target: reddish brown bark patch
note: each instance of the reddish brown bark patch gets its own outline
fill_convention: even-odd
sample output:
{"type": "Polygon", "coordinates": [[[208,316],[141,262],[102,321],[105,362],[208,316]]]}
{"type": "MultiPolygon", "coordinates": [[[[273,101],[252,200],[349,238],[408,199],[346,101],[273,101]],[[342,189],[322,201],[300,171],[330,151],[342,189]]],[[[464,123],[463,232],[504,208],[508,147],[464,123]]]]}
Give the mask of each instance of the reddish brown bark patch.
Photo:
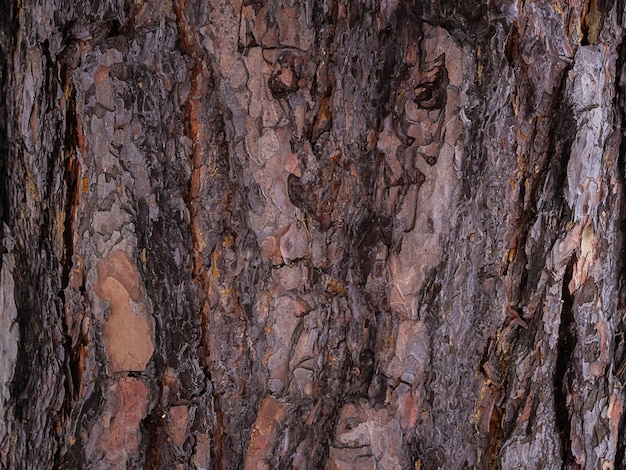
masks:
{"type": "Polygon", "coordinates": [[[135,264],[125,252],[117,251],[108,255],[102,262],[98,268],[99,280],[95,287],[95,291],[101,299],[109,302],[111,311],[103,326],[105,346],[108,362],[107,369],[110,374],[118,372],[139,371],[144,371],[154,351],[154,332],[145,303],[141,295],[139,274],[135,264]]]}
{"type": "Polygon", "coordinates": [[[142,437],[140,426],[141,421],[145,418],[147,411],[149,392],[148,386],[140,379],[126,377],[112,382],[109,386],[107,402],[100,420],[90,433],[86,451],[88,459],[98,461],[113,468],[126,468],[128,461],[137,456],[142,437]]]}
{"type": "Polygon", "coordinates": [[[270,469],[269,465],[266,460],[272,449],[271,444],[275,438],[276,425],[285,417],[286,411],[284,405],[272,397],[267,397],[262,403],[259,412],[258,417],[253,427],[249,445],[245,461],[245,469],[249,470],[270,469]]]}

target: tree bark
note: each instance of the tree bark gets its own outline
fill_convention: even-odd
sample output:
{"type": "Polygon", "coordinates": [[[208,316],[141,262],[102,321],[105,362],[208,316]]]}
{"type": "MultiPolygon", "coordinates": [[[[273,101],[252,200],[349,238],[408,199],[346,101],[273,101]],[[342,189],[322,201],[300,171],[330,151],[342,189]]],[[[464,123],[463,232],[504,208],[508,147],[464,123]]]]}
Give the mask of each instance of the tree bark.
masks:
{"type": "Polygon", "coordinates": [[[0,0],[0,182],[2,233],[0,276],[0,455],[1,468],[307,469],[626,468],[623,383],[626,379],[626,292],[624,288],[624,115],[625,105],[624,1],[282,0],[118,0],[61,2],[0,0]]]}

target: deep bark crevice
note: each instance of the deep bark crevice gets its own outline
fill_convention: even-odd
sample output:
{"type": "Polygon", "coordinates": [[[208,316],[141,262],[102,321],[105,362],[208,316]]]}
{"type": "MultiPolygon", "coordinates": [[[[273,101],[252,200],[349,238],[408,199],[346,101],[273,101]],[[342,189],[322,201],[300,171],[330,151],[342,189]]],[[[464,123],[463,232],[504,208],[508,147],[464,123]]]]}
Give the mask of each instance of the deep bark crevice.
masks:
{"type": "MultiPolygon", "coordinates": [[[[10,0],[0,0],[0,10],[6,13],[0,21],[0,238],[4,239],[4,223],[9,211],[9,190],[8,192],[9,180],[8,167],[9,149],[8,136],[10,96],[9,91],[9,59],[11,55],[12,45],[12,35],[13,31],[12,24],[12,16],[13,2],[10,0]]],[[[0,252],[0,270],[2,267],[2,257],[0,252]]]]}
{"type": "Polygon", "coordinates": [[[563,280],[561,317],[557,347],[557,354],[553,379],[555,415],[555,423],[560,439],[562,460],[565,466],[575,461],[571,451],[570,430],[570,415],[567,397],[569,393],[571,374],[570,366],[572,362],[571,355],[576,345],[576,324],[573,312],[574,297],[570,292],[569,284],[572,279],[573,270],[577,260],[574,254],[567,266],[563,280]]]}
{"type": "MultiPolygon", "coordinates": [[[[616,48],[618,52],[615,67],[616,71],[615,86],[616,90],[613,107],[620,124],[619,131],[621,135],[616,167],[616,172],[620,179],[621,187],[619,207],[619,233],[617,239],[619,243],[617,268],[619,273],[617,277],[618,284],[617,291],[616,314],[622,317],[618,323],[613,341],[613,373],[618,381],[626,385],[626,205],[623,199],[624,193],[623,186],[626,181],[626,63],[626,42],[622,33],[620,45],[616,48]]],[[[621,466],[626,468],[626,413],[622,413],[618,422],[617,445],[615,460],[616,467],[621,466]]],[[[623,24],[625,15],[625,2],[622,0],[617,2],[616,9],[618,24],[623,24]]],[[[622,389],[622,395],[626,398],[626,389],[622,389]]]]}
{"type": "MultiPolygon", "coordinates": [[[[624,320],[626,313],[625,306],[618,307],[617,313],[622,316],[622,320],[619,325],[620,332],[615,335],[614,355],[614,360],[613,365],[615,377],[620,381],[622,385],[626,384],[626,323],[624,320]]],[[[626,413],[622,413],[618,425],[617,442],[617,446],[615,458],[616,466],[621,465],[623,469],[626,465],[626,413]]],[[[622,391],[623,395],[626,392],[622,391]]]]}
{"type": "MultiPolygon", "coordinates": [[[[65,386],[66,394],[64,402],[65,413],[70,414],[77,401],[81,384],[80,349],[83,344],[74,344],[67,320],[67,316],[75,314],[76,308],[67,297],[66,289],[71,289],[70,284],[73,269],[77,267],[74,250],[74,240],[80,195],[82,185],[80,179],[80,164],[77,157],[80,130],[78,122],[76,106],[76,93],[72,81],[72,72],[76,64],[61,64],[60,76],[61,80],[59,85],[67,98],[63,120],[64,127],[62,141],[58,143],[58,153],[63,165],[64,199],[65,216],[63,222],[63,251],[60,261],[61,267],[59,296],[62,302],[65,315],[62,316],[62,325],[64,337],[63,346],[65,350],[65,386]]],[[[84,278],[79,286],[75,286],[81,295],[85,294],[84,278]]]]}
{"type": "Polygon", "coordinates": [[[598,43],[599,35],[602,29],[604,18],[607,12],[607,7],[611,4],[605,0],[586,0],[581,23],[582,38],[581,42],[581,46],[594,45],[598,43]]]}

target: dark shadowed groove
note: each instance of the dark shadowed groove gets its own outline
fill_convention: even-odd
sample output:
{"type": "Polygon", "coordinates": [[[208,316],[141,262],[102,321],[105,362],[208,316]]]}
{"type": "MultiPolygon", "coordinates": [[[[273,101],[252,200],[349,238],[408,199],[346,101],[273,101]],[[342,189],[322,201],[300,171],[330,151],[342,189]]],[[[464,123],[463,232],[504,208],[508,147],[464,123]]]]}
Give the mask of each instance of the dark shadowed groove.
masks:
{"type": "MultiPolygon", "coordinates": [[[[621,320],[617,324],[614,345],[614,354],[613,373],[617,375],[617,380],[624,384],[626,380],[624,369],[626,365],[626,352],[624,347],[626,343],[626,213],[626,203],[624,199],[624,185],[626,181],[626,53],[626,42],[622,34],[622,41],[617,49],[616,74],[615,82],[616,88],[614,103],[614,110],[619,120],[621,137],[618,159],[616,170],[619,176],[621,192],[619,196],[620,207],[619,212],[620,216],[618,240],[620,245],[617,251],[618,287],[617,313],[621,320]]],[[[626,413],[622,412],[618,425],[617,442],[615,461],[615,468],[626,468],[626,413]]],[[[626,2],[620,0],[616,7],[618,24],[623,24],[626,2]]]]}
{"type": "MultiPolygon", "coordinates": [[[[9,72],[9,59],[12,54],[12,39],[11,34],[12,14],[12,4],[11,0],[0,0],[0,11],[5,12],[0,19],[0,239],[3,239],[3,225],[9,206],[7,186],[8,180],[7,170],[8,150],[8,89],[7,76],[9,72]]],[[[2,257],[0,254],[0,269],[2,265],[2,257]]]]}
{"type": "Polygon", "coordinates": [[[576,325],[573,313],[573,297],[569,290],[569,284],[572,279],[573,270],[576,263],[576,257],[573,255],[567,266],[563,280],[561,317],[557,347],[557,354],[553,382],[554,391],[555,423],[560,440],[562,457],[564,465],[574,461],[570,447],[570,417],[568,409],[567,398],[569,392],[568,379],[568,371],[570,364],[570,356],[575,347],[576,341],[575,329],[576,325]]]}
{"type": "MultiPolygon", "coordinates": [[[[180,0],[174,6],[178,31],[178,48],[190,61],[191,94],[186,106],[185,124],[187,133],[193,142],[192,173],[188,194],[184,196],[191,215],[192,256],[195,264],[194,281],[199,291],[204,293],[199,300],[202,322],[202,348],[205,354],[200,359],[206,369],[206,379],[213,382],[213,404],[215,411],[215,432],[212,444],[214,469],[242,468],[251,433],[265,389],[258,381],[261,374],[252,358],[254,353],[247,339],[256,337],[251,328],[251,311],[258,287],[251,284],[267,277],[267,265],[262,262],[256,240],[252,237],[246,221],[247,191],[243,186],[242,169],[230,151],[228,137],[232,117],[220,101],[219,78],[213,71],[213,59],[203,45],[198,29],[196,5],[180,0]],[[225,301],[212,306],[208,293],[212,284],[228,294],[225,301]],[[242,257],[250,260],[251,268],[241,273],[235,271],[235,267],[223,253],[227,253],[234,259],[242,257]],[[224,349],[241,347],[241,354],[237,359],[221,353],[224,349]],[[206,236],[206,246],[197,239],[198,229],[206,236]],[[202,189],[198,183],[204,177],[212,182],[202,189]]],[[[211,14],[211,7],[207,6],[207,15],[211,14]]]]}

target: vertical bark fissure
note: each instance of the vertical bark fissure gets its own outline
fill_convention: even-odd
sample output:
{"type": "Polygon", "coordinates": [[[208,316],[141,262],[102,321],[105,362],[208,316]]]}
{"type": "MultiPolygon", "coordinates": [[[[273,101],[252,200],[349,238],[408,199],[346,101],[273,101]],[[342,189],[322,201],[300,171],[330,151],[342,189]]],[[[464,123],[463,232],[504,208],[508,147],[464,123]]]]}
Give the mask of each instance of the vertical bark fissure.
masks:
{"type": "MultiPolygon", "coordinates": [[[[12,96],[10,114],[13,124],[20,118],[23,125],[28,120],[28,127],[12,125],[13,140],[7,164],[12,179],[7,186],[10,204],[11,230],[16,236],[19,248],[15,277],[17,289],[16,296],[20,339],[12,394],[15,400],[15,417],[20,429],[11,452],[16,461],[39,461],[44,467],[59,461],[60,432],[63,414],[66,379],[65,356],[62,321],[64,298],[61,278],[64,247],[63,224],[63,211],[66,205],[63,183],[63,169],[64,115],[57,102],[59,92],[56,65],[50,53],[48,40],[43,40],[30,47],[27,38],[18,34],[20,40],[13,55],[24,54],[19,73],[31,78],[23,83],[11,83],[19,96],[12,96]],[[20,102],[20,90],[31,99],[20,102]]],[[[26,25],[20,22],[19,28],[25,29],[26,25]]],[[[19,80],[18,76],[13,75],[13,80],[19,80]]],[[[20,21],[25,18],[20,12],[20,21]]]]}
{"type": "MultiPolygon", "coordinates": [[[[613,349],[614,354],[613,363],[614,373],[617,380],[626,385],[626,204],[623,198],[623,189],[626,182],[626,43],[623,39],[617,49],[616,74],[615,80],[616,90],[613,106],[621,124],[619,130],[621,137],[617,162],[617,172],[619,176],[622,189],[620,204],[620,221],[619,225],[620,231],[620,249],[616,251],[618,255],[618,265],[620,271],[618,277],[618,297],[616,314],[620,316],[616,324],[613,349]]],[[[622,413],[618,424],[617,447],[615,460],[616,464],[626,467],[626,413],[622,413]]],[[[618,2],[617,11],[618,24],[624,24],[624,0],[618,2]]],[[[626,398],[626,387],[622,393],[626,398]]]]}
{"type": "MultiPolygon", "coordinates": [[[[65,402],[65,411],[69,417],[76,403],[80,387],[80,372],[79,359],[72,343],[72,338],[67,321],[67,316],[72,310],[66,295],[66,289],[70,289],[71,270],[75,267],[74,253],[76,225],[81,186],[79,162],[77,157],[78,135],[79,131],[76,110],[76,92],[72,82],[71,75],[75,64],[65,64],[61,71],[61,83],[62,91],[66,98],[64,139],[62,148],[64,165],[65,203],[65,218],[63,222],[64,232],[63,236],[64,250],[62,258],[61,287],[60,293],[66,315],[62,321],[64,338],[63,346],[65,351],[65,387],[66,391],[65,402]]],[[[84,283],[79,287],[84,291],[84,283]]]]}
{"type": "MultiPolygon", "coordinates": [[[[10,59],[11,55],[13,38],[13,17],[14,5],[12,0],[2,0],[0,3],[0,11],[5,12],[0,22],[0,237],[4,238],[4,228],[5,218],[8,214],[9,208],[8,192],[9,178],[7,165],[9,148],[8,137],[9,115],[9,83],[8,79],[10,71],[10,59]]],[[[2,256],[0,256],[0,270],[2,266],[2,256]]]]}
{"type": "Polygon", "coordinates": [[[248,205],[247,195],[242,183],[241,170],[228,139],[233,137],[231,117],[221,100],[219,75],[213,70],[215,58],[207,51],[196,29],[201,17],[213,11],[211,5],[195,5],[181,2],[175,6],[182,50],[192,61],[191,92],[187,105],[187,124],[194,147],[191,179],[188,200],[190,210],[196,282],[202,295],[202,344],[208,373],[215,386],[213,395],[217,426],[212,452],[215,456],[215,468],[226,468],[242,464],[259,400],[264,394],[264,386],[258,382],[259,364],[254,359],[255,350],[254,345],[260,334],[252,330],[250,320],[256,292],[259,288],[254,281],[264,279],[267,272],[265,264],[259,260],[258,247],[247,226],[245,211],[248,205]],[[244,259],[248,262],[246,271],[239,268],[244,259]]]}
{"type": "Polygon", "coordinates": [[[570,417],[568,400],[571,359],[571,355],[576,345],[576,324],[573,311],[574,298],[570,291],[569,283],[571,283],[573,271],[577,258],[573,255],[567,266],[563,279],[562,292],[562,304],[557,347],[557,352],[553,379],[554,393],[555,419],[556,428],[560,438],[561,452],[564,468],[574,461],[570,448],[570,417]]]}
{"type": "Polygon", "coordinates": [[[608,4],[606,0],[585,0],[583,13],[581,21],[581,30],[583,35],[581,42],[582,46],[598,44],[599,35],[602,29],[604,17],[607,11],[607,6],[608,4]]]}
{"type": "MultiPolygon", "coordinates": [[[[203,250],[201,235],[202,228],[198,226],[198,201],[202,174],[199,169],[204,163],[206,150],[204,148],[212,138],[212,133],[206,122],[210,118],[208,110],[203,102],[209,99],[206,95],[214,92],[210,89],[214,84],[210,64],[199,40],[196,36],[190,23],[190,14],[193,8],[184,0],[174,3],[179,40],[178,44],[182,53],[188,57],[192,64],[190,72],[190,81],[191,89],[188,100],[185,106],[187,131],[192,142],[191,173],[187,198],[187,203],[191,216],[191,234],[194,265],[193,276],[198,285],[200,292],[206,292],[201,296],[200,329],[200,341],[205,358],[200,358],[203,364],[210,372],[211,368],[206,359],[211,353],[208,339],[210,303],[206,296],[210,283],[206,265],[211,261],[204,259],[208,250],[203,250]]],[[[220,401],[217,397],[218,390],[216,390],[214,402],[215,426],[214,443],[211,447],[212,462],[215,469],[223,468],[224,457],[228,457],[224,449],[227,445],[228,434],[225,430],[224,416],[220,401]]],[[[215,227],[207,227],[207,237],[215,238],[215,227]]],[[[212,374],[207,372],[207,380],[212,379],[212,374]]],[[[214,224],[219,224],[220,220],[214,220],[214,224]]],[[[217,266],[213,265],[213,271],[217,271],[217,266]]],[[[216,211],[215,215],[217,219],[220,213],[216,211]]],[[[209,171],[217,171],[213,167],[209,171]]],[[[214,204],[207,210],[212,210],[214,204]]],[[[213,245],[216,241],[210,240],[213,245]]]]}
{"type": "MultiPolygon", "coordinates": [[[[615,93],[612,105],[616,118],[620,125],[615,131],[620,133],[619,153],[617,157],[616,172],[619,178],[620,188],[619,198],[618,221],[616,225],[619,229],[617,239],[619,243],[619,248],[615,250],[617,257],[616,266],[618,270],[617,281],[617,298],[615,314],[618,318],[615,324],[615,331],[612,344],[613,349],[612,372],[618,384],[622,385],[621,397],[626,398],[626,347],[626,204],[624,200],[624,187],[626,183],[626,43],[622,32],[620,44],[616,47],[617,53],[615,68],[615,93]]],[[[622,412],[617,425],[615,468],[626,468],[626,413],[622,412]]],[[[620,0],[615,7],[618,25],[624,26],[626,2],[620,0]]]]}

